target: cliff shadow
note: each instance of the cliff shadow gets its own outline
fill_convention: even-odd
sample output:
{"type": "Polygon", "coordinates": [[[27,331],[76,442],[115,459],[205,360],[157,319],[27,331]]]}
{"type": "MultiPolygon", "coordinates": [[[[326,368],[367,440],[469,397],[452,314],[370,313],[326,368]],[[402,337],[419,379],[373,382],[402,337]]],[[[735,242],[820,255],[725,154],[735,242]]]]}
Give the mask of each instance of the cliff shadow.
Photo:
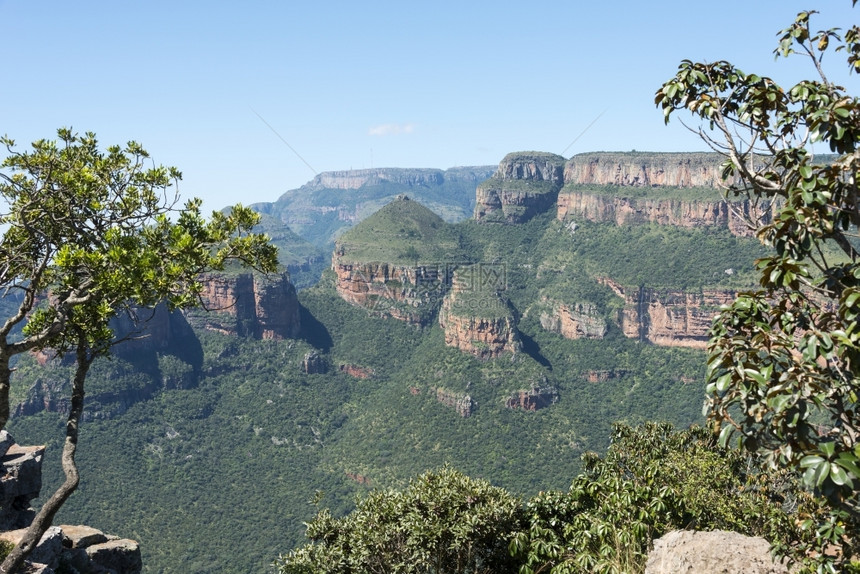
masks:
{"type": "Polygon", "coordinates": [[[333,341],[330,333],[325,325],[313,316],[311,312],[304,306],[300,304],[300,317],[301,331],[300,338],[315,348],[325,352],[329,351],[333,345],[333,341]]]}
{"type": "Polygon", "coordinates": [[[542,353],[539,345],[532,337],[521,331],[520,331],[519,335],[522,345],[522,350],[536,361],[542,366],[552,371],[552,364],[542,353]]]}

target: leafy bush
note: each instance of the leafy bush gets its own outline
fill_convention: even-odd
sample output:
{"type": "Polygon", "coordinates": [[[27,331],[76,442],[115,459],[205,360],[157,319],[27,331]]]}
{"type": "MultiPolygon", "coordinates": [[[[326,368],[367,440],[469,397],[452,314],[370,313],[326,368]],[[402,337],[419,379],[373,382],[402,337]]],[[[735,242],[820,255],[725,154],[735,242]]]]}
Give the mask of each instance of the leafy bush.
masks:
{"type": "Polygon", "coordinates": [[[520,501],[503,489],[491,486],[487,481],[469,478],[449,467],[438,471],[425,473],[412,480],[405,491],[377,491],[358,501],[356,510],[342,518],[334,518],[328,509],[321,510],[308,526],[307,534],[311,543],[278,559],[276,566],[281,574],[311,574],[362,572],[444,573],[485,574],[515,571],[514,561],[506,549],[509,539],[522,523],[520,501]]]}

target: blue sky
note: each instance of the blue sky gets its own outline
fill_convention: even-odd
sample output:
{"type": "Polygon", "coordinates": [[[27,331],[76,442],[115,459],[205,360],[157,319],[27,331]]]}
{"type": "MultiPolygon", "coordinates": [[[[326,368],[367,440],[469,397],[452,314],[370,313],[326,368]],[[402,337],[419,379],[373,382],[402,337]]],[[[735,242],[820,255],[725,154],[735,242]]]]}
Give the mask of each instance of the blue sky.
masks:
{"type": "MultiPolygon", "coordinates": [[[[54,134],[59,126],[96,132],[103,145],[139,140],[158,162],[176,166],[183,172],[182,195],[202,197],[210,210],[238,202],[270,201],[313,178],[314,172],[375,167],[438,167],[496,164],[508,151],[537,150],[571,155],[587,151],[685,151],[705,148],[676,121],[665,128],[652,96],[684,58],[703,61],[726,60],[786,84],[811,74],[800,59],[774,61],[775,33],[789,24],[799,10],[820,9],[819,27],[847,26],[860,19],[848,0],[726,0],[707,4],[688,0],[484,2],[416,2],[172,1],[127,2],[0,0],[4,68],[0,90],[0,130],[22,144],[54,134]],[[596,117],[601,116],[570,148],[570,144],[596,117]],[[267,126],[267,122],[304,160],[300,158],[267,126]]],[[[837,79],[856,92],[857,76],[847,77],[842,61],[830,55],[830,65],[837,79]]]]}

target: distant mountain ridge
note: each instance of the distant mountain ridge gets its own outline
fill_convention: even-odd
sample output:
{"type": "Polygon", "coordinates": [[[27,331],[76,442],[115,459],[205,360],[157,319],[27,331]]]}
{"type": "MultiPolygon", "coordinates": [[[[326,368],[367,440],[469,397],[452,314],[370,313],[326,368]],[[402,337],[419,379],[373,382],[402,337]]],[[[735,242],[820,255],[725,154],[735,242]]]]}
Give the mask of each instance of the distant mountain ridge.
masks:
{"type": "Polygon", "coordinates": [[[274,202],[255,203],[250,206],[257,211],[279,219],[306,240],[328,251],[342,231],[375,212],[398,195],[405,193],[428,207],[448,222],[456,222],[469,218],[473,211],[476,185],[491,176],[497,166],[477,166],[473,167],[454,167],[446,170],[422,168],[380,168],[323,172],[300,188],[287,191],[274,202]]]}

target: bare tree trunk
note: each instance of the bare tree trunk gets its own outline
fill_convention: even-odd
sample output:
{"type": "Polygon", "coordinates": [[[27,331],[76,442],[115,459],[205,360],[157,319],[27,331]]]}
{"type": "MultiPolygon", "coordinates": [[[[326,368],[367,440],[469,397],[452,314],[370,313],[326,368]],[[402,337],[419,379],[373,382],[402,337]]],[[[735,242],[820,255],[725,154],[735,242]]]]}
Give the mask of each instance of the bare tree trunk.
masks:
{"type": "Polygon", "coordinates": [[[8,421],[10,412],[10,406],[9,397],[11,373],[10,364],[10,356],[4,344],[1,352],[0,350],[0,430],[4,429],[8,421]]]}
{"type": "Polygon", "coordinates": [[[36,546],[47,529],[51,527],[55,514],[79,485],[79,475],[75,460],[75,456],[78,439],[79,422],[83,410],[84,398],[84,383],[90,366],[94,358],[88,351],[85,338],[80,336],[76,353],[77,365],[73,381],[70,410],[66,427],[66,437],[62,454],[62,467],[66,477],[64,482],[44,504],[20,541],[0,566],[0,574],[11,574],[17,572],[25,559],[36,546]]]}

